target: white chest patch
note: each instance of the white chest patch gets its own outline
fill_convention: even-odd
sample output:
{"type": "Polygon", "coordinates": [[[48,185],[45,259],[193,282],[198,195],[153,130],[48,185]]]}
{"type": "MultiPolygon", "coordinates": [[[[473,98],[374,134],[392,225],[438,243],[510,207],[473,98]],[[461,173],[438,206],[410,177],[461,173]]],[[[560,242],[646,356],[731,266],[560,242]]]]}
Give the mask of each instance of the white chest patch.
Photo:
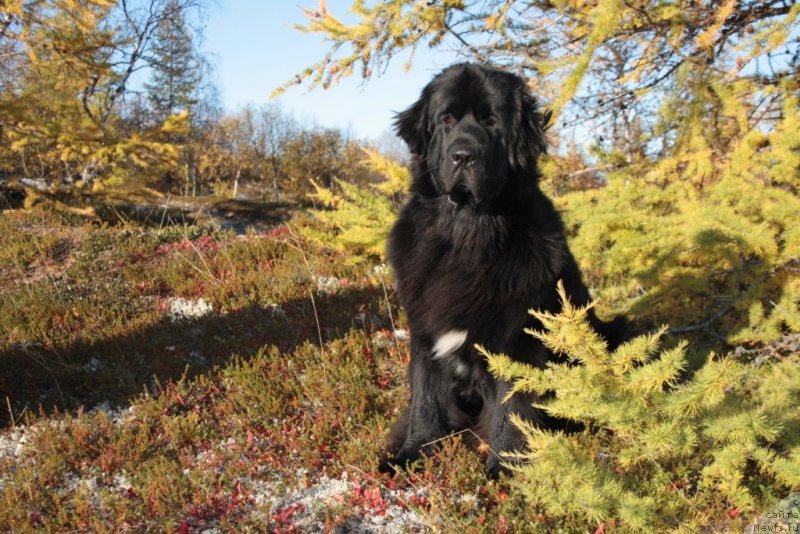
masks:
{"type": "Polygon", "coordinates": [[[450,330],[437,339],[433,349],[433,359],[442,359],[449,356],[460,347],[463,345],[466,340],[468,332],[465,330],[450,330]]]}

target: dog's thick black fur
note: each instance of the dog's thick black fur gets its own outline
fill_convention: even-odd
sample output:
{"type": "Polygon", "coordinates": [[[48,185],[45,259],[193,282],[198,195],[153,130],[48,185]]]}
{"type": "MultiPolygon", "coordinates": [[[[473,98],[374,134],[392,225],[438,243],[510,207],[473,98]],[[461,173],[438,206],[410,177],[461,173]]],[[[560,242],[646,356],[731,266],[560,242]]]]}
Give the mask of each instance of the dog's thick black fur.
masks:
{"type": "MultiPolygon", "coordinates": [[[[394,270],[399,298],[407,313],[411,333],[410,404],[393,427],[381,470],[390,471],[418,458],[431,444],[452,432],[474,427],[497,453],[523,448],[522,436],[508,418],[513,412],[538,425],[549,424],[543,414],[531,406],[536,399],[530,395],[515,395],[506,403],[501,402],[510,386],[489,374],[484,358],[473,349],[476,343],[518,361],[541,367],[556,357],[522,329],[538,326],[527,309],[556,311],[561,307],[555,287],[562,279],[571,302],[581,306],[591,299],[567,245],[562,221],[551,203],[538,188],[537,156],[545,150],[545,119],[522,79],[512,74],[477,64],[458,64],[443,71],[425,87],[418,102],[396,116],[396,132],[408,145],[414,158],[411,194],[389,236],[388,257],[394,270]]],[[[591,314],[592,324],[611,342],[616,325],[603,323],[591,314]]],[[[495,477],[502,469],[498,455],[490,454],[486,464],[487,475],[495,477]]]]}

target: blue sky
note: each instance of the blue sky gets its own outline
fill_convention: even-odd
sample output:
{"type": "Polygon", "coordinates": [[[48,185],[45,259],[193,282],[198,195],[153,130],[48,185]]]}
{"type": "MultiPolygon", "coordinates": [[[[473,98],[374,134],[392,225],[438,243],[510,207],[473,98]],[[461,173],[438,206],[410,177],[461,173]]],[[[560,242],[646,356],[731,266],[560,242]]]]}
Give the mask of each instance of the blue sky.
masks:
{"type": "MultiPolygon", "coordinates": [[[[305,22],[301,7],[316,8],[316,0],[220,0],[218,6],[210,8],[205,36],[204,48],[216,66],[216,75],[226,109],[231,111],[248,102],[258,105],[268,102],[272,91],[304,68],[321,59],[330,47],[320,36],[302,33],[292,29],[292,25],[305,22]]],[[[408,72],[403,71],[406,54],[394,58],[385,74],[364,84],[357,74],[329,90],[316,89],[309,93],[306,86],[292,87],[274,101],[305,123],[341,128],[362,139],[373,139],[388,130],[394,112],[404,109],[416,99],[421,89],[435,73],[456,60],[454,53],[429,50],[418,49],[412,69],[408,72]]],[[[346,17],[351,0],[329,0],[328,11],[346,17]]]]}

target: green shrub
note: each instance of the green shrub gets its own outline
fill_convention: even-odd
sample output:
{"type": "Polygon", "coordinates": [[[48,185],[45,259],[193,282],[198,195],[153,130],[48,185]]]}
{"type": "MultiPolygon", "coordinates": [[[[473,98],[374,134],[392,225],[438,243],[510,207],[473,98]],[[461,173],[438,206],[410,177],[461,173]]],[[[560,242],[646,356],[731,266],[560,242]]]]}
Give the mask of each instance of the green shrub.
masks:
{"type": "Polygon", "coordinates": [[[800,185],[798,112],[794,110],[770,135],[754,130],[740,140],[725,158],[720,160],[701,188],[687,163],[690,154],[667,159],[651,167],[632,167],[611,175],[605,188],[572,193],[558,199],[573,234],[570,244],[598,298],[652,324],[694,325],[734,343],[771,341],[787,330],[800,331],[800,277],[797,273],[800,260],[800,226],[791,222],[800,218],[800,197],[795,193],[800,185]]]}
{"type": "Polygon", "coordinates": [[[696,531],[709,528],[731,528],[740,511],[745,518],[769,507],[800,483],[800,353],[748,366],[732,358],[710,354],[706,363],[686,379],[685,343],[659,352],[661,332],[636,337],[611,353],[586,321],[587,309],[572,306],[560,286],[563,311],[558,314],[531,312],[543,325],[542,331],[528,331],[553,351],[568,356],[571,362],[538,369],[484,351],[494,375],[513,384],[512,392],[531,392],[544,396],[539,405],[550,414],[586,424],[586,432],[570,435],[538,429],[519,419],[515,421],[526,437],[527,450],[516,455],[514,485],[556,522],[575,525],[609,523],[625,531],[696,531]]]}
{"type": "Polygon", "coordinates": [[[361,187],[336,179],[337,191],[314,184],[317,192],[310,196],[321,204],[322,208],[313,210],[317,224],[302,227],[300,232],[314,243],[350,253],[352,262],[358,262],[368,258],[384,259],[386,238],[397,211],[399,197],[407,190],[410,182],[410,174],[408,169],[376,152],[367,150],[364,164],[371,170],[385,176],[385,181],[366,187],[361,187]]]}

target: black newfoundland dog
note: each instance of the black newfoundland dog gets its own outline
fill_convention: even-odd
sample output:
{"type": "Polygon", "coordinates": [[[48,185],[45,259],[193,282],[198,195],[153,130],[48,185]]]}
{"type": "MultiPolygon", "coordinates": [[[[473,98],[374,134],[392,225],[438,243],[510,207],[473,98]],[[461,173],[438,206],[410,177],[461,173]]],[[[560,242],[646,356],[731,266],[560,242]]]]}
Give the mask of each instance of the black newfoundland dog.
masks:
{"type": "MultiPolygon", "coordinates": [[[[537,156],[545,150],[545,118],[519,76],[477,64],[457,64],[437,75],[424,89],[419,100],[396,117],[396,132],[408,145],[414,158],[412,192],[389,236],[388,257],[395,274],[400,303],[406,310],[411,333],[410,404],[391,430],[388,454],[380,468],[387,473],[416,459],[442,437],[459,430],[474,428],[497,454],[523,448],[522,434],[509,422],[513,412],[536,424],[551,425],[543,413],[533,408],[534,396],[516,395],[502,403],[510,385],[494,378],[474,346],[479,343],[491,351],[506,354],[515,360],[541,367],[557,357],[522,329],[540,326],[527,311],[531,308],[556,312],[560,307],[555,285],[561,279],[573,304],[584,305],[591,300],[566,241],[560,216],[538,187],[537,156]]],[[[502,469],[498,455],[490,454],[486,463],[487,475],[495,478],[502,469]]],[[[617,324],[604,324],[591,315],[593,326],[610,341],[617,324]]]]}

